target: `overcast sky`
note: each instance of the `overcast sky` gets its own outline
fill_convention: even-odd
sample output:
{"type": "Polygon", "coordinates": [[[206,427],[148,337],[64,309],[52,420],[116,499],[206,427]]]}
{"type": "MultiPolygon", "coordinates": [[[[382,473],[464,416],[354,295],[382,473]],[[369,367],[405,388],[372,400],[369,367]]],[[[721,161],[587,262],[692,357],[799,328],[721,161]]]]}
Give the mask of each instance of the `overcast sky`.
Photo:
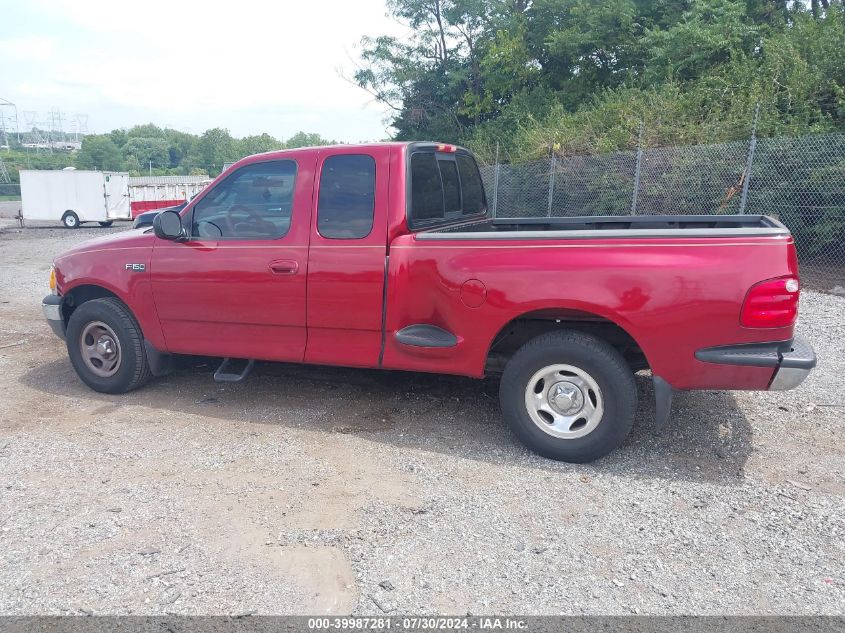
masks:
{"type": "Polygon", "coordinates": [[[88,131],[99,132],[148,122],[196,133],[212,127],[226,127],[236,136],[267,132],[282,139],[302,130],[340,141],[379,140],[390,135],[384,123],[387,112],[360,89],[344,80],[339,72],[351,75],[361,36],[388,33],[403,36],[405,29],[386,16],[384,0],[313,0],[299,3],[288,0],[239,0],[223,3],[165,0],[126,2],[111,0],[29,0],[18,2],[4,0],[0,30],[0,97],[16,103],[23,130],[25,111],[36,111],[43,120],[54,106],[62,110],[67,131],[74,113],[88,114],[88,131]]]}

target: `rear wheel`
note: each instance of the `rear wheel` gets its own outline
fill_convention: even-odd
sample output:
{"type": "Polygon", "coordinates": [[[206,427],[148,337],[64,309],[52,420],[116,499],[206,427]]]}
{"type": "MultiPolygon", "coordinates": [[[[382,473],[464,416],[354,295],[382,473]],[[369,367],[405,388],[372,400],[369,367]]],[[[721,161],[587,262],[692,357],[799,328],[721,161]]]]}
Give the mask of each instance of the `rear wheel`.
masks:
{"type": "Polygon", "coordinates": [[[619,352],[606,342],[595,337],[574,331],[550,332],[532,339],[516,352],[505,367],[500,386],[500,399],[504,418],[511,429],[524,444],[541,455],[558,460],[582,463],[602,457],[620,445],[631,429],[637,405],[637,391],[632,371],[619,352]]]}
{"type": "Polygon", "coordinates": [[[80,221],[77,214],[75,212],[68,210],[62,217],[62,222],[65,227],[70,229],[74,229],[80,227],[80,221]]]}
{"type": "Polygon", "coordinates": [[[113,225],[113,221],[105,221],[103,222],[99,222],[99,225],[102,227],[107,228],[113,225]]]}
{"type": "Polygon", "coordinates": [[[131,313],[122,302],[115,298],[107,297],[82,303],[72,314],[68,323],[66,335],[67,348],[72,365],[83,382],[96,391],[106,393],[125,393],[142,385],[150,376],[141,330],[131,313]]]}

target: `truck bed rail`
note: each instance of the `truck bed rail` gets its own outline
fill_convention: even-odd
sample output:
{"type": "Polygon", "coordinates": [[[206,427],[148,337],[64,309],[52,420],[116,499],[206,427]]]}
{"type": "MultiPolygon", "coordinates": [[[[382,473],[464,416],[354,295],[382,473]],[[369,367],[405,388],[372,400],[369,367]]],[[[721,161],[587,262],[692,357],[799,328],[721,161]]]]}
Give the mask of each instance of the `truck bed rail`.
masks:
{"type": "Polygon", "coordinates": [[[760,237],[787,236],[791,232],[775,218],[763,215],[692,215],[676,216],[591,216],[544,218],[496,218],[449,226],[417,233],[417,239],[426,240],[513,240],[558,239],[653,238],[672,237],[704,238],[715,237],[760,237]]]}

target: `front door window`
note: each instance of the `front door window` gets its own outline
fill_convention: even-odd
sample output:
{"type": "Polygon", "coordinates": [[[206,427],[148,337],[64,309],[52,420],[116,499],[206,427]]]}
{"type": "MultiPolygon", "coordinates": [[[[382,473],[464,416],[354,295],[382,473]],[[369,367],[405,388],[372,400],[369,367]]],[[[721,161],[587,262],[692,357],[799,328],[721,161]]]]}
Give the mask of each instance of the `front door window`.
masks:
{"type": "Polygon", "coordinates": [[[249,164],[239,169],[217,185],[197,203],[193,212],[191,233],[193,237],[211,239],[270,240],[282,238],[290,228],[293,197],[296,177],[296,162],[291,160],[282,160],[249,164]]]}

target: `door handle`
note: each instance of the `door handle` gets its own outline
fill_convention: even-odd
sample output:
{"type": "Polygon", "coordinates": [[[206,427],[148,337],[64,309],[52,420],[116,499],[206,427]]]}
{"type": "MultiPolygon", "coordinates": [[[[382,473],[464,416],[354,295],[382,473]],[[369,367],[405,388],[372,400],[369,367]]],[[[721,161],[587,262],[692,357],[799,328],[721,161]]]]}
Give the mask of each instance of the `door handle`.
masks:
{"type": "Polygon", "coordinates": [[[297,262],[293,260],[279,260],[270,263],[269,268],[273,274],[282,275],[293,275],[297,273],[299,267],[297,262]]]}

